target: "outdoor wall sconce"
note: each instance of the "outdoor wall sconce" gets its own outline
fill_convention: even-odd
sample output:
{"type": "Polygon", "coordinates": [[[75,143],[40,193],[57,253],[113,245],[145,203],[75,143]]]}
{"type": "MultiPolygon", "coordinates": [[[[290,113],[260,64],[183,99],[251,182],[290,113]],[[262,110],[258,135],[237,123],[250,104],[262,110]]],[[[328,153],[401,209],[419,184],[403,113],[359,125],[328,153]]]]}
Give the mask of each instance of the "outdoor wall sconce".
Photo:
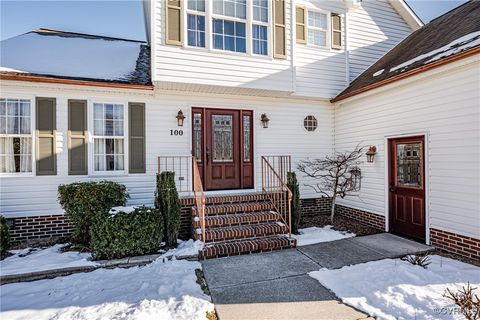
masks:
{"type": "Polygon", "coordinates": [[[270,119],[269,119],[265,113],[261,115],[261,119],[260,119],[262,123],[263,127],[264,128],[268,128],[268,123],[270,119]]]}
{"type": "Polygon", "coordinates": [[[179,110],[176,117],[178,126],[183,126],[185,117],[182,111],[183,110],[179,110]]]}
{"type": "Polygon", "coordinates": [[[376,152],[376,146],[370,146],[368,151],[366,152],[367,160],[368,163],[373,163],[374,161],[375,156],[376,152]]]}

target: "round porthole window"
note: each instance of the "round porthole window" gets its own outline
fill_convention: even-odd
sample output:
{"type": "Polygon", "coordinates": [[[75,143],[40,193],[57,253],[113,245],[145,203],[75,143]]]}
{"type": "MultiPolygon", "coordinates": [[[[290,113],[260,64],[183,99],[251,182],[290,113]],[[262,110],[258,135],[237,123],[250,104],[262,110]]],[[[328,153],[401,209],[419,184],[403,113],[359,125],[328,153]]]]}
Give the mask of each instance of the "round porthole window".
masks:
{"type": "Polygon", "coordinates": [[[314,116],[310,115],[308,115],[304,120],[304,126],[307,131],[311,132],[316,130],[317,126],[317,120],[314,116]]]}

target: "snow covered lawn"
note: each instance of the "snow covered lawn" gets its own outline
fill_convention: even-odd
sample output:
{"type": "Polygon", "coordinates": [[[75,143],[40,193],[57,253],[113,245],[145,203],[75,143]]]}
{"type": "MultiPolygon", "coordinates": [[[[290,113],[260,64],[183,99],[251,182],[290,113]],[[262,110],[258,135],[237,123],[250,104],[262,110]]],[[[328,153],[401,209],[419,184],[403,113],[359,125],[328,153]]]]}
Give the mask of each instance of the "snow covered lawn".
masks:
{"type": "Polygon", "coordinates": [[[49,270],[53,269],[73,267],[97,265],[91,259],[91,254],[87,253],[72,252],[61,252],[60,250],[64,245],[59,244],[45,249],[38,249],[30,248],[19,250],[12,250],[13,256],[8,257],[0,262],[0,275],[2,276],[49,270]]]}
{"type": "Polygon", "coordinates": [[[45,319],[68,320],[120,319],[124,320],[143,319],[205,319],[207,311],[213,311],[213,306],[209,296],[205,295],[196,281],[195,269],[201,267],[200,263],[183,260],[164,261],[160,258],[154,262],[142,267],[107,269],[101,269],[88,273],[81,273],[53,279],[3,285],[0,294],[0,318],[13,320],[20,319],[32,319],[41,320],[45,319]]]}
{"type": "Polygon", "coordinates": [[[311,227],[302,229],[299,229],[299,235],[292,235],[293,238],[297,239],[297,246],[303,246],[316,243],[332,241],[352,237],[356,234],[350,233],[337,231],[332,229],[332,226],[326,226],[322,228],[315,227],[311,227]]]}
{"type": "Polygon", "coordinates": [[[419,266],[415,266],[399,259],[388,259],[350,266],[335,270],[324,269],[309,273],[310,276],[316,279],[323,285],[332,290],[343,302],[381,319],[395,320],[408,319],[463,319],[451,301],[443,297],[446,287],[456,291],[468,282],[473,286],[480,289],[480,267],[478,267],[440,256],[432,256],[430,265],[425,269],[419,266]]]}

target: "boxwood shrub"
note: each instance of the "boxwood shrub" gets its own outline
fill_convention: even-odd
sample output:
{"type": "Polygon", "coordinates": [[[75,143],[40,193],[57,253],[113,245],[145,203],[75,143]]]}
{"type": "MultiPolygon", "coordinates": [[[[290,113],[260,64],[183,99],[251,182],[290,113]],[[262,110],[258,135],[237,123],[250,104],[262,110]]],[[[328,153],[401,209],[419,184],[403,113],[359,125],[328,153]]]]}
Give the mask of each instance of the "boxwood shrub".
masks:
{"type": "Polygon", "coordinates": [[[63,208],[69,222],[73,228],[73,242],[86,246],[90,246],[90,227],[94,216],[98,214],[106,216],[111,208],[115,206],[124,206],[128,198],[128,194],[125,186],[117,183],[106,181],[94,182],[76,183],[60,185],[58,189],[58,199],[60,204],[63,208]]]}
{"type": "Polygon", "coordinates": [[[5,256],[10,248],[10,239],[11,241],[9,228],[7,224],[7,220],[2,216],[0,216],[0,258],[6,257],[5,256]]]}
{"type": "Polygon", "coordinates": [[[158,209],[146,207],[140,207],[129,213],[121,212],[110,215],[95,215],[91,229],[91,249],[94,259],[109,259],[148,254],[157,252],[160,248],[161,243],[163,236],[163,224],[162,217],[158,209]]]}

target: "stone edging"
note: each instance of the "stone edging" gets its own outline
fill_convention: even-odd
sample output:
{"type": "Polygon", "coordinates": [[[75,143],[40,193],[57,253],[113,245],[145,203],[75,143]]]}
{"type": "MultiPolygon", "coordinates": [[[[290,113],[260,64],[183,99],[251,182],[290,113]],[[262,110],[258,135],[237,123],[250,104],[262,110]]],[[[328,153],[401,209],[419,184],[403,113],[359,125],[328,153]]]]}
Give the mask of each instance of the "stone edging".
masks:
{"type": "MultiPolygon", "coordinates": [[[[145,265],[151,263],[163,255],[161,254],[150,254],[152,255],[137,256],[118,259],[96,261],[98,265],[61,268],[49,270],[18,274],[0,276],[0,285],[22,282],[26,282],[46,279],[50,279],[61,276],[65,276],[77,273],[91,272],[101,268],[126,268],[145,265]]],[[[198,256],[194,255],[195,256],[181,256],[175,258],[178,260],[188,260],[193,261],[198,260],[198,256]]],[[[164,257],[170,260],[173,256],[164,257]]]]}

